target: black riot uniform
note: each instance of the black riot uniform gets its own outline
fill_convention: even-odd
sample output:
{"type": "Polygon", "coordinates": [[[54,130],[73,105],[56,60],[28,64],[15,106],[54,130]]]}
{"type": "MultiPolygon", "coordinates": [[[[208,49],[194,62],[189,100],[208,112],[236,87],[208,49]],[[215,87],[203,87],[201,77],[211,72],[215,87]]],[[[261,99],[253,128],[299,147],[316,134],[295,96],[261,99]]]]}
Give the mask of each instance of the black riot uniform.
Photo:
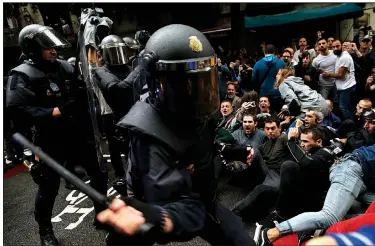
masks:
{"type": "MultiPolygon", "coordinates": [[[[160,228],[145,236],[126,237],[115,233],[109,233],[107,241],[107,245],[151,245],[155,242],[164,243],[171,241],[188,241],[196,236],[200,236],[213,245],[254,245],[254,241],[249,237],[240,219],[217,202],[215,190],[214,169],[212,156],[216,121],[214,117],[219,109],[219,99],[217,78],[216,57],[212,48],[205,36],[196,29],[183,25],[170,25],[160,29],[153,34],[146,45],[142,63],[152,74],[152,80],[148,80],[150,95],[148,102],[138,101],[126,116],[119,121],[118,126],[128,130],[131,144],[130,154],[132,183],[134,191],[134,197],[167,213],[173,224],[173,231],[165,235],[160,228]]],[[[146,221],[152,221],[145,213],[146,221]]]]}
{"type": "Polygon", "coordinates": [[[123,39],[116,35],[109,35],[103,39],[100,45],[100,49],[104,63],[104,65],[95,71],[95,80],[100,88],[105,100],[112,110],[113,114],[104,115],[104,128],[108,140],[111,162],[115,171],[116,179],[113,184],[115,188],[125,184],[124,177],[124,169],[121,156],[121,152],[128,156],[128,149],[129,143],[126,134],[120,134],[115,125],[130,109],[134,103],[133,94],[133,85],[130,81],[126,80],[132,69],[127,65],[131,63],[131,57],[134,57],[135,51],[133,46],[134,42],[125,42],[123,39]]]}
{"type": "MultiPolygon", "coordinates": [[[[19,35],[19,41],[22,51],[29,59],[19,66],[11,70],[8,84],[6,105],[13,119],[35,129],[34,143],[49,155],[60,163],[87,163],[91,165],[86,169],[91,177],[91,186],[105,195],[107,191],[107,175],[101,172],[97,163],[95,149],[89,147],[92,140],[85,137],[93,134],[85,131],[88,117],[87,102],[87,95],[85,100],[83,95],[87,92],[79,90],[78,81],[74,75],[74,68],[65,61],[56,59],[56,49],[69,47],[70,43],[49,27],[33,24],[22,29],[19,35]],[[82,136],[86,132],[87,136],[82,136]]],[[[32,174],[35,181],[39,186],[35,202],[35,218],[39,225],[39,231],[42,245],[57,245],[58,242],[53,233],[51,219],[53,206],[57,195],[60,183],[60,176],[42,163],[39,163],[32,174]]],[[[95,204],[96,213],[103,209],[95,204]]]]}

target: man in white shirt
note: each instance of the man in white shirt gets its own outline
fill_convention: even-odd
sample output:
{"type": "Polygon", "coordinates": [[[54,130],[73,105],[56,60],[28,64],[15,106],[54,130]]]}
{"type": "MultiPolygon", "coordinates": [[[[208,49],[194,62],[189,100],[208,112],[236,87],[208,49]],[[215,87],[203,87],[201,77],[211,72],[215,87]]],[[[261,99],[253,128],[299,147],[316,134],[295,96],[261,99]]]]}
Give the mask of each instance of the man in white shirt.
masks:
{"type": "Polygon", "coordinates": [[[335,65],[335,73],[330,73],[326,71],[321,75],[328,78],[331,77],[337,79],[335,80],[339,98],[339,106],[342,113],[345,119],[350,118],[354,111],[354,104],[353,100],[355,91],[356,83],[354,72],[355,72],[353,59],[347,51],[343,51],[341,43],[339,40],[335,40],[332,45],[334,53],[338,58],[335,65]]]}
{"type": "MultiPolygon", "coordinates": [[[[320,54],[312,61],[312,66],[316,68],[319,73],[326,71],[329,73],[335,73],[335,65],[338,58],[333,52],[328,49],[328,43],[325,38],[320,38],[317,43],[320,54]]],[[[320,73],[319,80],[319,92],[324,99],[328,99],[332,101],[336,101],[337,92],[335,84],[335,79],[332,77],[324,77],[320,73]]]]}

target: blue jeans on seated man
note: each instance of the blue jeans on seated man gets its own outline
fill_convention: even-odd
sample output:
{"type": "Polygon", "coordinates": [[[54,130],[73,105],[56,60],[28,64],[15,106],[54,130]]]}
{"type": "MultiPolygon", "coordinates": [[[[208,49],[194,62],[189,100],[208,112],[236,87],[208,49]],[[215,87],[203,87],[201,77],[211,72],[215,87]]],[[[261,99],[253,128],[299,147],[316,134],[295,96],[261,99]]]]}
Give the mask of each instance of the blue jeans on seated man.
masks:
{"type": "Polygon", "coordinates": [[[337,164],[332,165],[330,169],[330,179],[331,185],[326,196],[322,210],[318,212],[309,212],[300,214],[288,220],[276,225],[282,235],[285,235],[303,231],[321,229],[325,229],[344,218],[355,200],[358,196],[366,191],[366,187],[362,181],[363,173],[361,165],[355,161],[353,159],[349,154],[344,157],[342,161],[337,164]]]}
{"type": "Polygon", "coordinates": [[[354,111],[354,104],[353,99],[354,101],[354,95],[356,86],[355,85],[345,90],[339,90],[337,91],[339,99],[339,107],[342,113],[344,119],[347,119],[351,117],[354,111]]]}

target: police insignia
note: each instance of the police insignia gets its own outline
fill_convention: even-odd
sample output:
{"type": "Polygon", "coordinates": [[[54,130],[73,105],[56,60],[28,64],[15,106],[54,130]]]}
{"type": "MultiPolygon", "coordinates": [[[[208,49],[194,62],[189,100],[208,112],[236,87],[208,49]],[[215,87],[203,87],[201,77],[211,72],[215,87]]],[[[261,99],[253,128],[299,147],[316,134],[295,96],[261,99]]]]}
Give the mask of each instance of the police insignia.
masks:
{"type": "Polygon", "coordinates": [[[191,49],[195,52],[201,52],[203,49],[202,44],[199,39],[195,36],[191,36],[189,37],[190,43],[190,45],[189,45],[191,49]]]}

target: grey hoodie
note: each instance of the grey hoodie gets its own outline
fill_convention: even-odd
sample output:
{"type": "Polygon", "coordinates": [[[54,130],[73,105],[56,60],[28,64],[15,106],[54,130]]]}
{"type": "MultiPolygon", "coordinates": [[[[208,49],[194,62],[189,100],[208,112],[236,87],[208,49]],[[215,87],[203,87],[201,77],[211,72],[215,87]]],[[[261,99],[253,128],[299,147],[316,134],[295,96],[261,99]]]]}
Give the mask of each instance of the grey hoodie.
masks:
{"type": "Polygon", "coordinates": [[[317,91],[313,90],[308,86],[304,84],[302,78],[291,76],[287,78],[280,84],[279,89],[281,96],[285,101],[286,104],[289,104],[294,98],[300,103],[302,112],[305,113],[310,110],[314,110],[322,112],[325,118],[328,114],[328,106],[325,100],[317,91]]]}

